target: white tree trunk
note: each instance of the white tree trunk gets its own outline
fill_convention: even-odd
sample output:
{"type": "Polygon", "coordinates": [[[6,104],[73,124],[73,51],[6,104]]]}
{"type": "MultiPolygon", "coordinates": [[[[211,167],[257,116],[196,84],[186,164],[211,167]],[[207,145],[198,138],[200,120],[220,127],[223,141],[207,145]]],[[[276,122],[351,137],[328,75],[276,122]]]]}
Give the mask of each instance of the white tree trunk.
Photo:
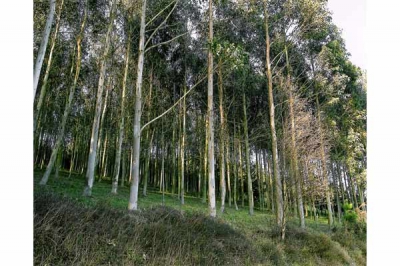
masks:
{"type": "Polygon", "coordinates": [[[47,47],[48,40],[50,34],[54,16],[56,3],[56,0],[50,0],[50,8],[43,33],[41,42],[34,68],[33,83],[33,101],[35,98],[36,92],[39,78],[43,62],[47,47]]]}
{"type": "MultiPolygon", "coordinates": [[[[208,51],[208,110],[208,132],[207,136],[208,140],[208,171],[209,181],[208,185],[209,207],[210,217],[216,217],[216,201],[215,188],[214,151],[214,137],[213,114],[213,54],[210,44],[208,51]]],[[[209,43],[213,42],[213,21],[212,0],[209,0],[209,43]]]]}
{"type": "Polygon", "coordinates": [[[121,104],[121,118],[119,128],[118,144],[116,153],[115,166],[114,178],[113,180],[111,193],[115,194],[117,193],[118,183],[118,179],[120,170],[121,158],[122,144],[123,142],[125,114],[126,83],[128,72],[129,64],[130,44],[130,40],[128,37],[128,44],[126,54],[126,62],[124,74],[122,91],[121,104]]]}
{"type": "Polygon", "coordinates": [[[94,172],[96,160],[97,148],[98,134],[101,110],[102,102],[102,96],[103,92],[105,75],[106,71],[106,61],[109,49],[114,16],[116,4],[116,0],[113,0],[112,4],[112,8],[110,16],[110,22],[107,29],[105,45],[104,49],[103,58],[100,68],[100,74],[98,86],[97,96],[95,110],[95,114],[93,122],[90,144],[90,148],[89,152],[87,170],[86,175],[87,183],[83,194],[86,196],[91,196],[91,191],[93,186],[94,178],[94,172]]]}
{"type": "Polygon", "coordinates": [[[138,206],[137,202],[138,200],[139,174],[140,147],[140,134],[141,106],[142,98],[141,100],[142,81],[144,61],[144,52],[145,30],[146,6],[146,0],[143,0],[142,4],[140,32],[139,46],[138,65],[137,72],[136,89],[135,108],[135,112],[133,126],[134,141],[133,148],[133,166],[132,172],[133,172],[131,185],[130,190],[130,194],[128,207],[128,211],[137,210],[138,206]]]}

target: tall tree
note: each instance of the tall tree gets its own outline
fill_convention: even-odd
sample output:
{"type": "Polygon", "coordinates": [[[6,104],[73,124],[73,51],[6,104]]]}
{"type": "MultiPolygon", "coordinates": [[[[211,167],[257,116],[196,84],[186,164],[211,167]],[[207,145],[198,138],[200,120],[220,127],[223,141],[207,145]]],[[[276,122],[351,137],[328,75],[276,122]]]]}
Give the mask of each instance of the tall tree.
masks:
{"type": "Polygon", "coordinates": [[[100,68],[100,74],[98,84],[96,102],[91,135],[87,169],[86,176],[86,180],[87,182],[83,194],[86,196],[91,196],[94,179],[94,175],[95,167],[97,152],[97,145],[99,133],[100,116],[101,112],[102,102],[102,96],[104,87],[104,83],[107,67],[107,59],[108,57],[112,31],[116,9],[116,0],[113,0],[112,3],[108,27],[105,39],[105,43],[100,68]]]}
{"type": "Polygon", "coordinates": [[[146,0],[142,0],[142,7],[140,19],[139,51],[138,53],[137,76],[136,81],[135,104],[135,109],[133,127],[133,157],[132,178],[128,208],[129,211],[137,210],[138,206],[138,199],[139,177],[140,141],[140,136],[141,130],[140,126],[142,102],[142,81],[144,62],[144,49],[146,22],[145,24],[146,16],[146,0]]]}
{"type": "Polygon", "coordinates": [[[130,44],[130,31],[128,34],[127,42],[125,67],[122,87],[121,104],[120,118],[119,129],[118,140],[115,159],[114,176],[113,180],[111,193],[115,194],[117,193],[119,173],[120,171],[121,158],[123,138],[124,138],[125,115],[126,88],[127,79],[129,66],[130,50],[131,45],[130,44]]]}
{"type": "Polygon", "coordinates": [[[208,125],[207,129],[208,149],[208,185],[209,207],[210,217],[216,217],[216,203],[215,186],[214,153],[214,139],[213,104],[213,53],[212,49],[213,37],[213,5],[212,0],[209,0],[209,36],[208,43],[209,41],[208,52],[208,73],[207,108],[208,125]]]}
{"type": "Polygon", "coordinates": [[[282,183],[280,175],[280,170],[278,156],[277,141],[275,125],[275,109],[273,95],[273,87],[271,67],[270,52],[270,39],[269,34],[268,11],[267,0],[264,0],[265,7],[264,18],[265,22],[266,46],[266,75],[268,82],[268,93],[269,105],[270,123],[270,127],[272,138],[272,153],[273,167],[275,190],[275,197],[276,221],[281,231],[281,238],[284,239],[285,235],[284,207],[282,192],[282,183]]]}

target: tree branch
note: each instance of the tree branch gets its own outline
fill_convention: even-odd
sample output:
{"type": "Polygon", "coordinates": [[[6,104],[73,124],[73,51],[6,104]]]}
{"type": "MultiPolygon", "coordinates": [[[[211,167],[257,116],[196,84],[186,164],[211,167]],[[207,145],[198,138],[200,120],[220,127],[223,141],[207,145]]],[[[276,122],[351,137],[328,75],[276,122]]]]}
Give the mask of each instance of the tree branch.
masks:
{"type": "Polygon", "coordinates": [[[186,32],[186,33],[181,34],[167,41],[159,43],[155,45],[151,46],[145,50],[145,53],[152,49],[153,48],[169,43],[176,39],[189,33],[190,32],[186,32]]]}
{"type": "Polygon", "coordinates": [[[163,9],[158,13],[149,21],[145,24],[145,28],[146,27],[160,15],[171,5],[178,0],[174,0],[170,3],[163,9]]]}
{"type": "Polygon", "coordinates": [[[172,9],[166,17],[153,32],[150,36],[146,42],[144,47],[147,47],[148,44],[157,31],[164,25],[170,16],[177,6],[177,2],[178,3],[176,0],[175,4],[172,9]]]}

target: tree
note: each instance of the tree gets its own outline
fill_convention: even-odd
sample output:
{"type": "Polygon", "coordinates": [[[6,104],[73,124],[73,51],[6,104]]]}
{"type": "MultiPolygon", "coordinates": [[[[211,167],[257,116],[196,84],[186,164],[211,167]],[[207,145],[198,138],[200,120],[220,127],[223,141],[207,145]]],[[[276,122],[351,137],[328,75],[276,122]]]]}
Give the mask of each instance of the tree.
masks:
{"type": "Polygon", "coordinates": [[[273,169],[275,188],[274,192],[275,192],[276,221],[281,231],[281,237],[283,241],[285,234],[285,228],[284,211],[282,191],[282,186],[280,174],[280,170],[278,156],[277,141],[275,125],[275,109],[273,95],[273,87],[271,67],[270,56],[270,43],[267,4],[267,0],[264,0],[265,6],[265,13],[264,17],[265,21],[266,41],[266,75],[268,82],[268,93],[269,105],[270,123],[270,127],[272,138],[272,147],[273,169]]]}
{"type": "Polygon", "coordinates": [[[128,210],[137,210],[138,191],[139,179],[139,170],[140,148],[140,127],[142,94],[142,80],[144,61],[144,54],[145,30],[146,26],[145,22],[146,16],[146,0],[142,0],[142,7],[140,19],[140,28],[139,47],[139,51],[137,69],[136,89],[135,96],[135,112],[133,126],[133,157],[132,178],[129,201],[128,210]]]}
{"type": "Polygon", "coordinates": [[[101,112],[102,102],[102,96],[104,87],[104,83],[107,67],[107,61],[111,39],[112,30],[115,13],[116,5],[116,0],[113,0],[111,8],[110,19],[105,39],[105,43],[104,48],[103,57],[101,62],[96,101],[95,109],[95,113],[93,121],[92,131],[90,141],[90,146],[89,151],[87,172],[86,175],[87,183],[83,192],[85,196],[91,196],[92,189],[94,180],[94,173],[96,160],[97,150],[97,144],[99,133],[100,116],[101,112]]]}
{"type": "Polygon", "coordinates": [[[209,32],[208,63],[208,79],[207,102],[207,109],[208,125],[207,129],[208,151],[208,187],[209,207],[210,217],[216,217],[216,210],[215,187],[215,183],[214,160],[214,139],[213,104],[213,54],[211,45],[213,41],[213,9],[212,0],[209,0],[209,32]]]}

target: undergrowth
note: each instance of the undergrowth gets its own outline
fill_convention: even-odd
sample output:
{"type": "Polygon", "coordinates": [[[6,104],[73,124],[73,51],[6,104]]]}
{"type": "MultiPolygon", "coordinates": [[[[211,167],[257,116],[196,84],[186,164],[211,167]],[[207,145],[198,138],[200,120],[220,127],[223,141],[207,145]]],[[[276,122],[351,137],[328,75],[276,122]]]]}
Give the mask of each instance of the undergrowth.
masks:
{"type": "Polygon", "coordinates": [[[83,186],[81,178],[75,177],[67,178],[63,177],[58,180],[51,180],[47,187],[39,187],[36,180],[34,199],[35,210],[34,223],[34,265],[330,265],[366,265],[366,236],[364,228],[351,230],[339,226],[330,232],[325,223],[314,223],[307,219],[307,229],[301,230],[293,219],[289,221],[285,241],[279,241],[279,232],[274,226],[274,215],[256,210],[253,216],[249,216],[246,209],[235,210],[227,206],[224,214],[215,219],[208,218],[207,205],[197,198],[187,196],[185,206],[179,206],[179,201],[172,195],[165,194],[163,207],[160,193],[151,190],[147,197],[140,197],[141,208],[138,212],[128,213],[126,207],[129,190],[127,187],[119,188],[119,195],[110,195],[110,183],[96,183],[92,198],[81,197],[83,186]]]}

